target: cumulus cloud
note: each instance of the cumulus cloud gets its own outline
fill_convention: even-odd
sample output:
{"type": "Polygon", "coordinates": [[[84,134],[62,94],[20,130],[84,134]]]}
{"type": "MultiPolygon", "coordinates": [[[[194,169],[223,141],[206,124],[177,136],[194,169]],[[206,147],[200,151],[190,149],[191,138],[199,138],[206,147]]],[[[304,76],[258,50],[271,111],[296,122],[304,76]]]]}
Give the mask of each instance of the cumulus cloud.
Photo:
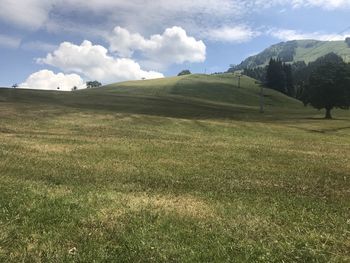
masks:
{"type": "Polygon", "coordinates": [[[315,39],[315,40],[330,41],[345,40],[346,37],[350,36],[350,33],[336,34],[328,34],[320,32],[315,32],[307,33],[295,30],[285,29],[275,29],[267,31],[267,34],[284,41],[296,40],[315,39]]]}
{"type": "Polygon", "coordinates": [[[18,88],[29,89],[49,90],[72,91],[73,87],[77,87],[79,89],[87,88],[83,80],[79,75],[75,74],[70,74],[66,75],[62,73],[55,74],[54,72],[47,70],[41,70],[29,76],[25,82],[20,84],[18,88]]]}
{"type": "Polygon", "coordinates": [[[46,57],[37,60],[38,63],[50,65],[58,68],[66,72],[73,72],[84,75],[87,78],[107,83],[129,80],[160,78],[165,77],[160,72],[142,70],[138,63],[128,58],[116,58],[108,55],[108,50],[104,47],[100,45],[94,45],[89,41],[85,40],[80,46],[69,42],[63,42],[53,53],[49,53],[46,57]]]}
{"type": "Polygon", "coordinates": [[[139,51],[149,64],[157,65],[162,68],[172,64],[181,64],[185,62],[189,62],[192,63],[205,61],[206,57],[206,47],[202,40],[197,40],[193,37],[187,35],[186,31],[180,27],[174,27],[166,29],[164,33],[160,35],[160,34],[153,35],[148,39],[137,33],[131,33],[127,30],[118,26],[114,30],[112,35],[108,37],[110,44],[110,50],[120,56],[131,57],[135,51],[139,51]]]}
{"type": "Polygon", "coordinates": [[[214,29],[209,30],[206,35],[208,39],[215,41],[225,42],[236,43],[241,43],[249,41],[254,38],[260,35],[261,33],[257,31],[255,31],[249,27],[244,25],[237,25],[239,26],[228,27],[230,26],[225,26],[220,28],[214,29]]]}

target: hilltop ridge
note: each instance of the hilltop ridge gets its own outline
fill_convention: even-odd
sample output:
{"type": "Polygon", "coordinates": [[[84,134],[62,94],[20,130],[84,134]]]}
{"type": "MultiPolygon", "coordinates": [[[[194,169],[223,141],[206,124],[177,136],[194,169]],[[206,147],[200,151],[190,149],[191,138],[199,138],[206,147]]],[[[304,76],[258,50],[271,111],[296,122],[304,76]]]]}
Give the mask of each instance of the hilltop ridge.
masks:
{"type": "Polygon", "coordinates": [[[306,63],[312,62],[325,55],[332,52],[342,57],[345,62],[350,62],[350,38],[345,39],[347,40],[341,41],[329,41],[307,40],[296,40],[278,43],[267,48],[258,54],[247,58],[238,65],[233,68],[236,70],[240,70],[246,68],[254,68],[264,66],[268,64],[270,58],[279,58],[284,62],[288,62],[290,63],[302,61],[306,63]]]}

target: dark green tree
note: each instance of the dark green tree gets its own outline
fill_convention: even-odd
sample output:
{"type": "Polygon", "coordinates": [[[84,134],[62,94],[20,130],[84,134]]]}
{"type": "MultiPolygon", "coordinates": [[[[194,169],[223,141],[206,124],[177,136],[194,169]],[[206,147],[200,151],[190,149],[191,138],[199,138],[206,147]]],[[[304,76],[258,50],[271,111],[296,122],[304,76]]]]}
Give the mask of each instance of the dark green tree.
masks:
{"type": "Polygon", "coordinates": [[[334,108],[349,109],[350,103],[350,65],[343,63],[327,63],[319,67],[312,73],[309,80],[307,85],[305,85],[302,97],[302,99],[305,105],[309,104],[314,107],[318,109],[326,109],[326,114],[325,119],[331,119],[332,117],[331,112],[334,108]]]}
{"type": "Polygon", "coordinates": [[[192,74],[190,70],[182,70],[178,75],[178,76],[191,75],[192,74]]]}
{"type": "Polygon", "coordinates": [[[243,71],[243,75],[245,75],[260,81],[263,82],[265,82],[266,78],[266,72],[267,68],[265,67],[259,67],[255,68],[245,68],[243,71]]]}
{"type": "Polygon", "coordinates": [[[342,64],[344,63],[342,58],[336,54],[332,52],[331,52],[313,62],[311,62],[307,65],[303,62],[298,62],[293,64],[292,66],[294,82],[295,87],[296,91],[296,97],[299,99],[303,100],[302,98],[304,87],[308,82],[312,73],[320,67],[328,63],[338,64],[342,64]]]}
{"type": "Polygon", "coordinates": [[[292,66],[288,64],[283,64],[283,69],[285,76],[285,84],[286,90],[288,95],[292,97],[295,97],[294,78],[293,80],[292,66]]]}
{"type": "Polygon", "coordinates": [[[347,37],[345,40],[345,41],[350,49],[350,37],[347,37]]]}
{"type": "Polygon", "coordinates": [[[97,88],[103,85],[99,82],[97,81],[88,81],[86,84],[87,88],[97,88]]]}
{"type": "Polygon", "coordinates": [[[283,68],[283,66],[282,61],[278,59],[276,60],[272,58],[271,57],[269,64],[267,68],[266,77],[266,86],[270,88],[286,94],[287,94],[286,79],[286,74],[283,68]]]}

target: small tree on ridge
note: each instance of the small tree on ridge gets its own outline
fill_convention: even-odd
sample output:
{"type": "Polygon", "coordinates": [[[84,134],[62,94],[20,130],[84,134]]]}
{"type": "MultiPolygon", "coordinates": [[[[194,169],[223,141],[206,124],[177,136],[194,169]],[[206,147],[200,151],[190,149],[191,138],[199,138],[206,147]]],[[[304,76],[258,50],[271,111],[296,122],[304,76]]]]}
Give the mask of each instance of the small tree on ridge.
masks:
{"type": "Polygon", "coordinates": [[[191,75],[192,74],[190,70],[182,70],[178,75],[178,76],[191,75]]]}

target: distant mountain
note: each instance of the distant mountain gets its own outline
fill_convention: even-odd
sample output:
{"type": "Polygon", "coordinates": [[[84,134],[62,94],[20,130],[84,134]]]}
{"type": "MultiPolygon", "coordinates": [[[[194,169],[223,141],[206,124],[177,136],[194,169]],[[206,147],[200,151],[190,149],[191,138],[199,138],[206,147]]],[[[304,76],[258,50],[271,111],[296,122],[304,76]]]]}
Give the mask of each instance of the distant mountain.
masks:
{"type": "Polygon", "coordinates": [[[329,41],[307,40],[297,40],[285,42],[280,43],[272,46],[266,49],[262,52],[256,55],[250,57],[245,60],[234,68],[236,70],[247,68],[254,68],[264,66],[268,64],[270,58],[280,58],[284,62],[288,62],[292,63],[294,62],[303,61],[306,63],[312,62],[325,55],[332,52],[342,57],[345,62],[350,62],[350,38],[348,38],[344,41],[329,41]]]}

